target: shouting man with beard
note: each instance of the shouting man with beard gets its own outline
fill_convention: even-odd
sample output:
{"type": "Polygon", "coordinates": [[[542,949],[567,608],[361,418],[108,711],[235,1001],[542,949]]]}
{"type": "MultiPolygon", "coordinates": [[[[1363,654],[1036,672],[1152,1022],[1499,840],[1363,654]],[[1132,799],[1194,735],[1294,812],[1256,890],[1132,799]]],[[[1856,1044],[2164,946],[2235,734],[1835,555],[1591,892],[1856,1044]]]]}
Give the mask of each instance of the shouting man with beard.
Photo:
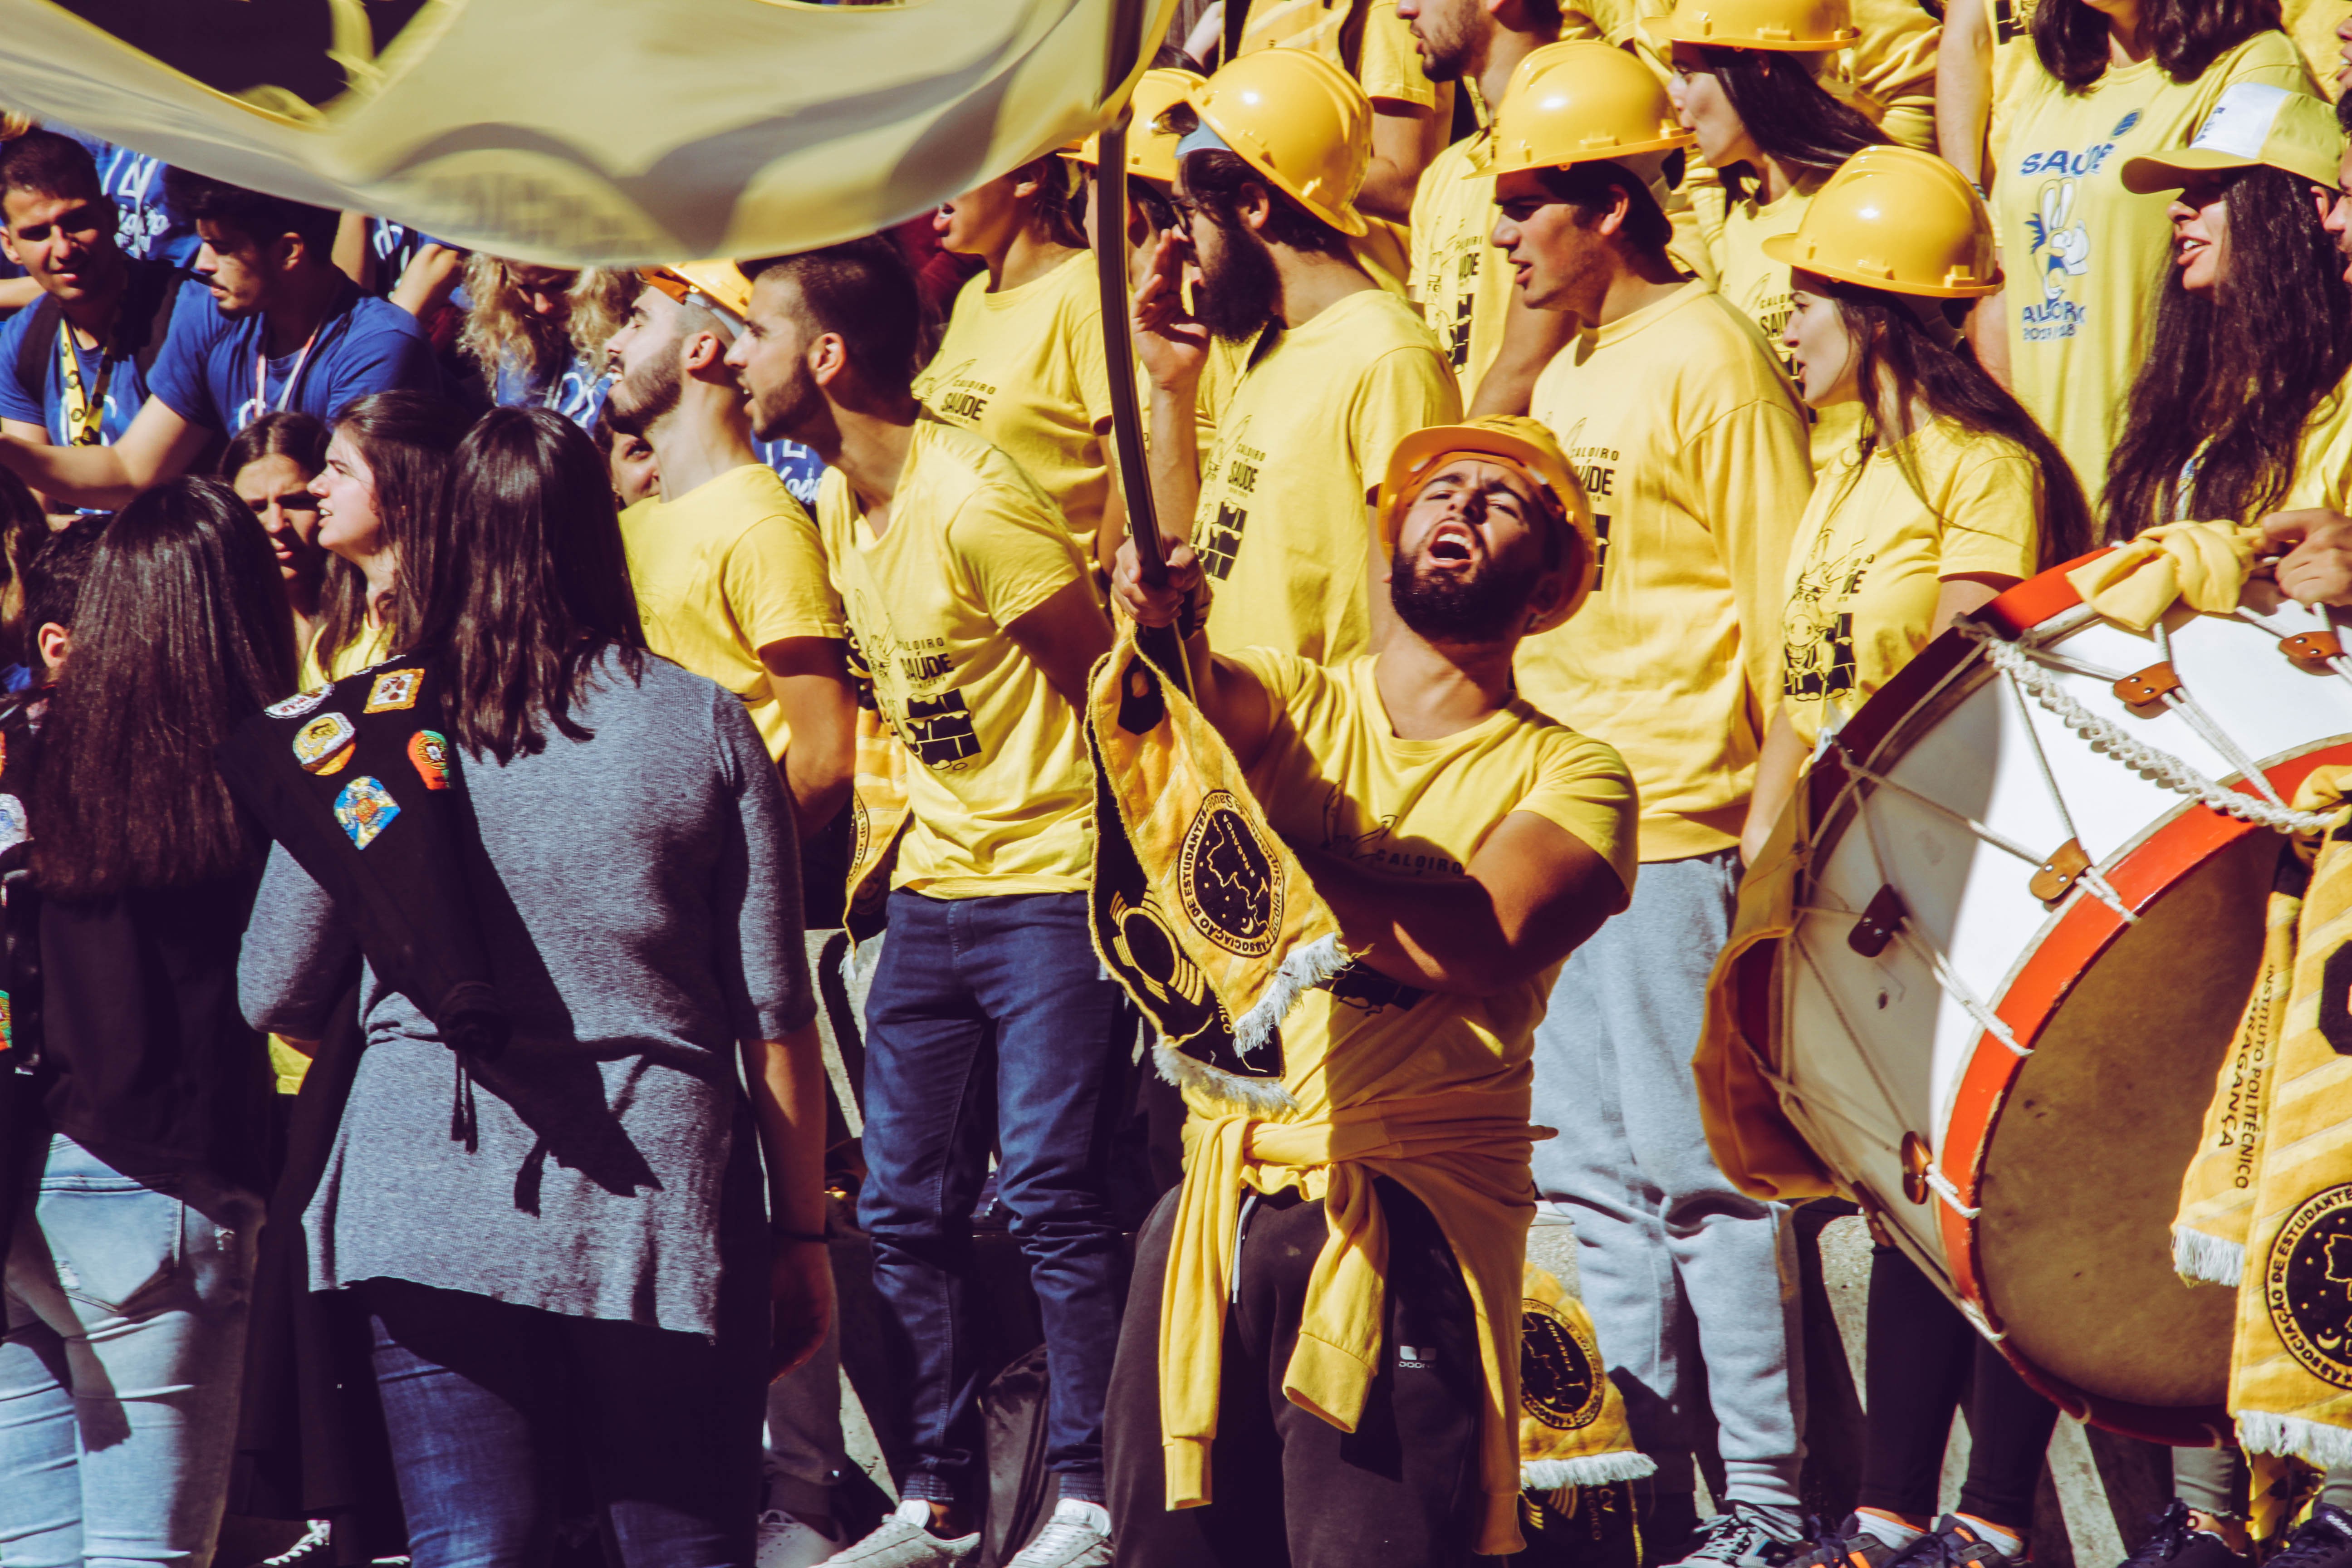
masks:
{"type": "Polygon", "coordinates": [[[1549,432],[1524,418],[1499,417],[1412,433],[1389,458],[1375,512],[1396,621],[1379,653],[1327,664],[1263,647],[1216,653],[1211,581],[1191,548],[1173,547],[1166,588],[1142,587],[1131,542],[1121,552],[1113,592],[1142,625],[1202,624],[1187,649],[1201,708],[1244,767],[1251,791],[1338,916],[1354,966],[1301,998],[1281,1024],[1287,1109],[1248,1112],[1237,1170],[1216,1156],[1235,1108],[1202,1087],[1186,1089],[1193,1121],[1184,1187],[1161,1202],[1140,1235],[1109,1403],[1111,1502],[1120,1568],[1220,1568],[1284,1558],[1302,1568],[1382,1563],[1443,1565],[1517,1551],[1519,1305],[1531,1197],[1530,1058],[1534,1030],[1562,961],[1626,903],[1634,879],[1635,800],[1626,766],[1609,746],[1547,718],[1513,695],[1512,663],[1523,639],[1565,623],[1591,588],[1597,552],[1588,502],[1549,432]],[[1328,1405],[1337,1351],[1318,1323],[1378,1321],[1380,1348],[1358,1411],[1328,1405]],[[1165,1429],[1162,1392],[1180,1388],[1195,1409],[1212,1394],[1213,1437],[1165,1429]],[[1225,1288],[1213,1282],[1229,1234],[1185,1216],[1222,1212],[1233,1179],[1245,1189],[1225,1288]],[[1332,1263],[1335,1253],[1374,1259],[1370,1282],[1332,1263]]]}
{"type": "MultiPolygon", "coordinates": [[[[855,748],[856,696],[846,670],[845,617],[828,579],[814,523],[753,447],[743,390],[724,361],[747,310],[751,286],[731,261],[644,268],[645,288],[604,353],[614,377],[604,416],[618,433],[641,437],[655,453],[661,491],[626,509],[621,518],[629,565],[649,644],[655,651],[737,692],[782,771],[803,847],[816,842],[847,801],[855,748]]],[[[803,884],[806,896],[821,900],[829,887],[822,878],[803,884]]],[[[822,904],[810,910],[812,927],[827,923],[822,904]]],[[[845,861],[829,885],[836,899],[846,869],[845,861]]]]}
{"type": "Polygon", "coordinates": [[[1159,516],[1171,526],[1189,517],[1201,566],[1219,586],[1212,631],[1222,647],[1262,646],[1331,662],[1365,651],[1387,616],[1378,545],[1366,523],[1365,499],[1388,455],[1407,432],[1460,417],[1460,395],[1437,342],[1412,306],[1378,287],[1352,258],[1348,241],[1366,227],[1352,202],[1367,170],[1371,109],[1360,86],[1307,49],[1273,48],[1241,57],[1169,112],[1188,127],[1178,147],[1180,231],[1163,237],[1133,303],[1139,353],[1151,384],[1150,462],[1159,516]],[[1218,413],[1215,446],[1205,466],[1200,461],[1193,407],[1213,338],[1253,345],[1241,378],[1218,413]],[[1197,268],[1192,315],[1181,302],[1186,269],[1197,268]]]}

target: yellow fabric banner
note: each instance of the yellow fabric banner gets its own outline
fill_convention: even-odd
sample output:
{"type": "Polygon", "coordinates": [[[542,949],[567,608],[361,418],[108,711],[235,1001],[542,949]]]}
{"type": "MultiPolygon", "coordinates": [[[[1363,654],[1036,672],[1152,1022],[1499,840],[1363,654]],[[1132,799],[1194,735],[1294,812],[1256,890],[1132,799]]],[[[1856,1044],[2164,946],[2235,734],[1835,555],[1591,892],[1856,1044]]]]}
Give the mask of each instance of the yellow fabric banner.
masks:
{"type": "Polygon", "coordinates": [[[1124,99],[1171,22],[1175,0],[923,0],[896,5],[745,4],[729,0],[0,0],[0,102],[217,177],[318,205],[381,215],[453,243],[533,262],[625,264],[806,249],[877,230],[1099,128],[1124,99]]]}
{"type": "Polygon", "coordinates": [[[2322,766],[2306,778],[2293,802],[2298,810],[2334,813],[2316,850],[2297,926],[2292,990],[2260,1132],[2244,1274],[2239,1294],[2228,1403],[2249,1452],[2294,1455],[2320,1467],[2352,1463],[2352,768],[2322,766]]]}
{"type": "MultiPolygon", "coordinates": [[[[1590,1314],[1553,1275],[1531,1263],[1525,1266],[1521,1320],[1519,1452],[1522,1486],[1541,1493],[1643,1479],[1655,1473],[1655,1462],[1633,1447],[1622,1394],[1607,1375],[1590,1314]]],[[[1565,1499],[1553,1505],[1565,1512],[1565,1499]]]]}
{"type": "Polygon", "coordinates": [[[1279,1025],[1302,992],[1333,978],[1347,963],[1335,919],[1290,851],[1270,827],[1231,752],[1191,701],[1171,692],[1163,677],[1136,647],[1130,624],[1092,674],[1087,727],[1097,774],[1096,858],[1090,898],[1097,952],[1160,1033],[1156,1059],[1167,1079],[1254,1109],[1286,1109],[1279,1025]]]}
{"type": "Polygon", "coordinates": [[[861,706],[856,720],[851,814],[852,841],[847,881],[845,923],[857,941],[882,929],[898,840],[911,816],[906,777],[908,760],[905,746],[874,707],[861,706]]]}

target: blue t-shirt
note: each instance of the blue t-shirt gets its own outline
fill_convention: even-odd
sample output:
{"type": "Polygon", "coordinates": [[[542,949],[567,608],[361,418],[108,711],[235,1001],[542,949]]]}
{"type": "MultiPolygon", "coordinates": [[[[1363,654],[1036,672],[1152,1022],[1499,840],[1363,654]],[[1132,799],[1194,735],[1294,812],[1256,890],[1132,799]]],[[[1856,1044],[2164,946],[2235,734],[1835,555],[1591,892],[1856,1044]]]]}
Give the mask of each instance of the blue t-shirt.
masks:
{"type": "Polygon", "coordinates": [[[352,400],[375,392],[407,389],[439,397],[445,392],[430,342],[413,317],[395,306],[348,286],[308,348],[263,362],[266,320],[261,314],[233,321],[214,309],[207,317],[184,310],[174,321],[173,331],[149,377],[149,390],[184,421],[232,435],[265,413],[287,408],[330,420],[352,400]]]}
{"type": "Polygon", "coordinates": [[[421,248],[430,244],[448,247],[446,242],[388,219],[371,216],[367,221],[367,239],[373,261],[372,293],[389,297],[421,248]]]}
{"type": "Polygon", "coordinates": [[[165,160],[131,151],[90,134],[55,125],[58,132],[70,136],[92,152],[103,192],[115,202],[118,211],[118,244],[123,254],[136,260],[163,259],[184,268],[191,266],[202,242],[192,224],[166,201],[163,177],[165,160]]]}
{"type": "Polygon", "coordinates": [[[493,402],[499,406],[545,407],[566,417],[590,433],[604,405],[613,379],[604,368],[576,355],[553,377],[534,378],[527,374],[512,355],[501,363],[492,386],[493,402]]]}
{"type": "MultiPolygon", "coordinates": [[[[172,321],[198,320],[215,310],[209,293],[199,282],[172,282],[179,274],[164,263],[133,263],[139,273],[125,300],[128,332],[118,331],[117,342],[80,354],[79,363],[84,378],[103,378],[105,386],[100,427],[101,444],[112,445],[129,426],[148,396],[149,387],[136,356],[161,301],[156,289],[177,287],[172,321]]],[[[71,445],[65,399],[65,376],[55,317],[35,305],[0,324],[0,418],[44,426],[53,446],[71,445]],[[41,373],[30,378],[22,375],[26,336],[43,317],[51,322],[40,357],[41,373]]]]}
{"type": "Polygon", "coordinates": [[[826,470],[824,461],[812,448],[786,440],[757,441],[753,442],[761,460],[780,476],[787,490],[814,515],[817,493],[826,470]]]}

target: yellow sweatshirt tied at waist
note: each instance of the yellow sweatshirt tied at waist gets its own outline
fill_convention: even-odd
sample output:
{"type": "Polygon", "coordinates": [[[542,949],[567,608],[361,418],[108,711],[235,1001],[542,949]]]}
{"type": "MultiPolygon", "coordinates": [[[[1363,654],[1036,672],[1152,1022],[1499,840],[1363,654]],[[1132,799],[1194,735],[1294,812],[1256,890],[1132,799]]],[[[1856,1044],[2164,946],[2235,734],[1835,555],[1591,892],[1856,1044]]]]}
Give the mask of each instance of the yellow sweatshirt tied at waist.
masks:
{"type": "Polygon", "coordinates": [[[1475,1552],[1494,1555],[1518,1550],[1517,1369],[1521,1268],[1534,1195],[1528,1163],[1537,1131],[1527,1123],[1525,1087],[1515,1089],[1470,1089],[1373,1101],[1316,1121],[1266,1121],[1245,1110],[1207,1117],[1196,1110],[1185,1126],[1186,1161],[1163,1289],[1159,1371],[1168,1508],[1178,1509],[1210,1503],[1208,1450],[1216,1430],[1225,1309],[1234,1279],[1242,1186],[1267,1194],[1291,1187],[1325,1202],[1328,1235],[1311,1275],[1296,1347],[1282,1383],[1286,1398],[1341,1430],[1353,1432],[1380,1360],[1387,1233],[1371,1179],[1390,1175],[1429,1207],[1464,1270],[1475,1315],[1487,1395],[1480,1432],[1482,1510],[1475,1552]]]}

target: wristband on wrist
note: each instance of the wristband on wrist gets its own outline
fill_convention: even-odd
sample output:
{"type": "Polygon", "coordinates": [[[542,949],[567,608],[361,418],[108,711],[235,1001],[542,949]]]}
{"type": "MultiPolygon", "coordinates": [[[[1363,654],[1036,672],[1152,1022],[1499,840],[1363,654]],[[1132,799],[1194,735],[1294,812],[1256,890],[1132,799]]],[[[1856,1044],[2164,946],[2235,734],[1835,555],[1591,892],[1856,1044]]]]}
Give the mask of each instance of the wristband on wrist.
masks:
{"type": "Polygon", "coordinates": [[[770,1236],[772,1240],[785,1242],[822,1244],[828,1242],[828,1237],[822,1231],[804,1231],[779,1226],[770,1226],[770,1236]]]}

